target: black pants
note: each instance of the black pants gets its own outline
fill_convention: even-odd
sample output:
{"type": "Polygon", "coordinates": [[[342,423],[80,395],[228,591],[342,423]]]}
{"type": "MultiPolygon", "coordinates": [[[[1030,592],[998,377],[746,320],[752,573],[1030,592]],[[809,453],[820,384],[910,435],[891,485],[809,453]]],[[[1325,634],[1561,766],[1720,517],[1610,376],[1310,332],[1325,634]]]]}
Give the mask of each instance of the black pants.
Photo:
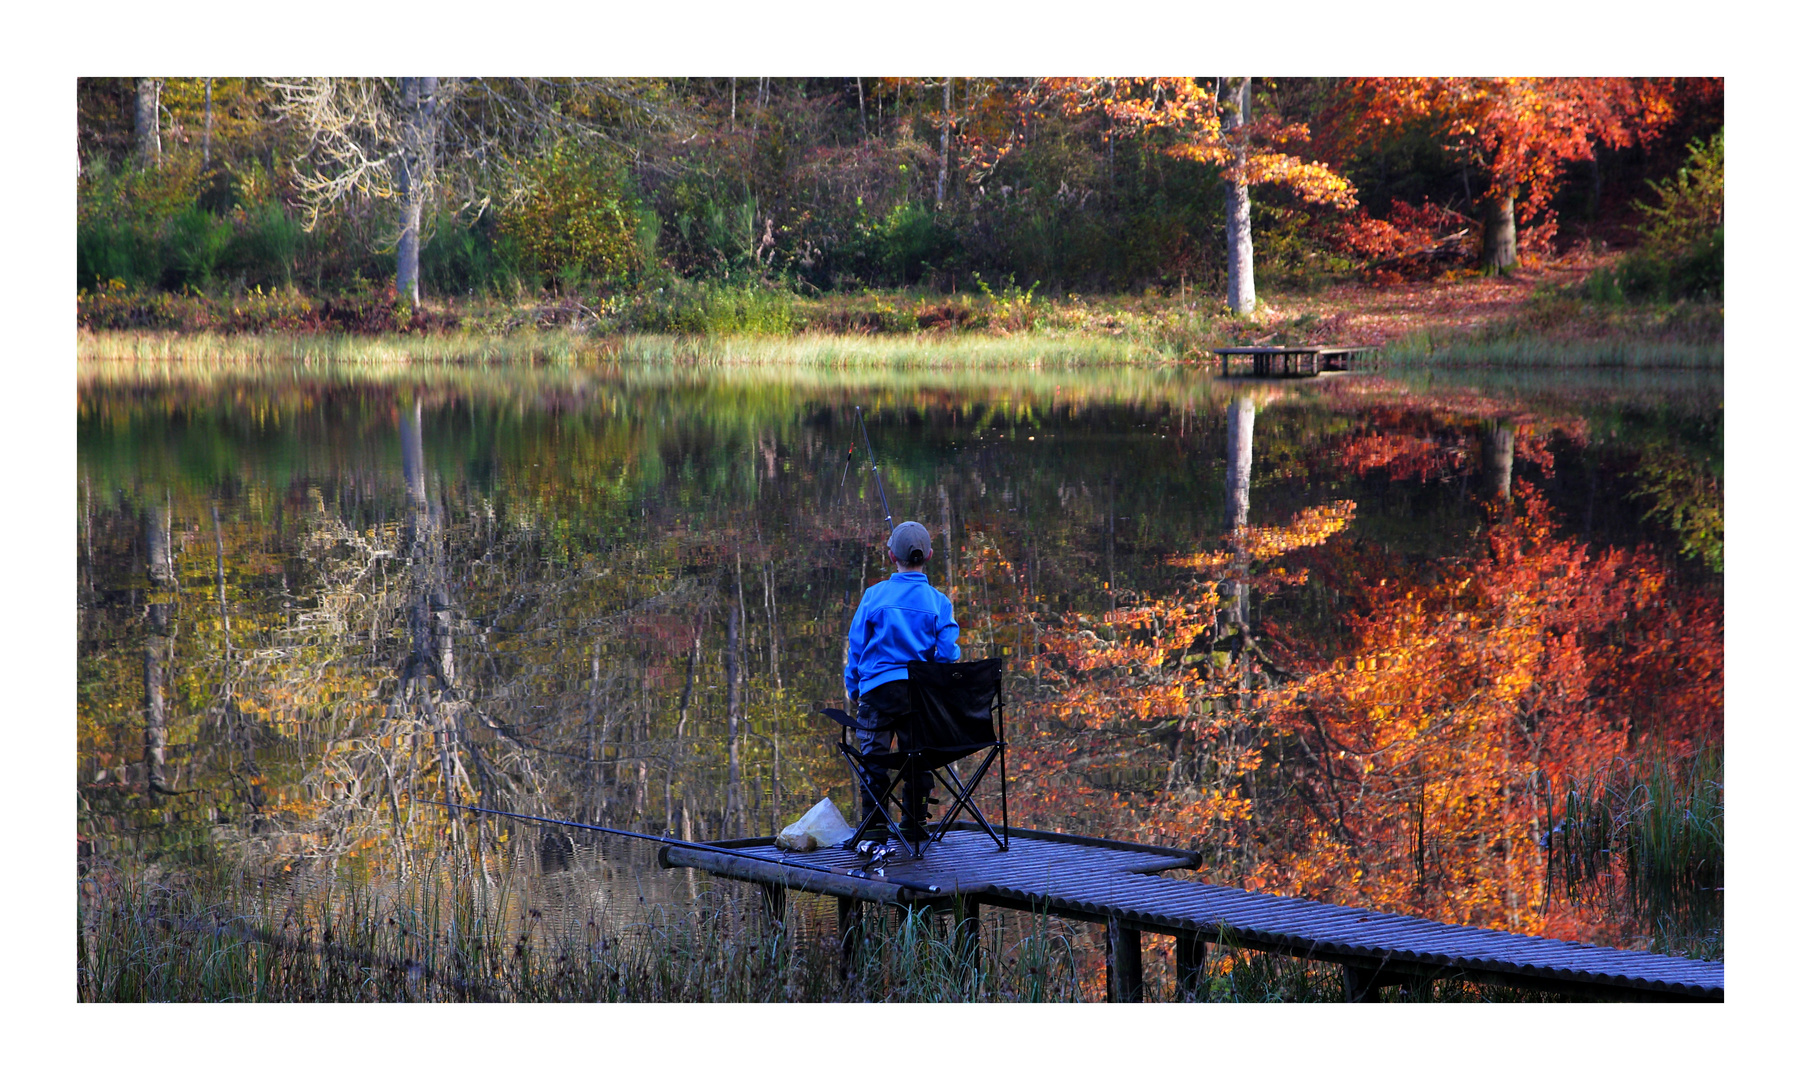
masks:
{"type": "MultiPolygon", "coordinates": [[[[860,754],[884,753],[892,748],[897,732],[901,750],[911,749],[912,741],[909,720],[912,710],[907,680],[901,679],[875,687],[860,697],[857,712],[856,741],[860,754]]],[[[921,769],[917,776],[902,776],[902,820],[923,824],[926,818],[926,801],[935,785],[930,770],[921,769]]],[[[876,810],[870,791],[880,791],[888,780],[887,770],[866,765],[861,771],[864,784],[862,795],[864,817],[876,810]]]]}

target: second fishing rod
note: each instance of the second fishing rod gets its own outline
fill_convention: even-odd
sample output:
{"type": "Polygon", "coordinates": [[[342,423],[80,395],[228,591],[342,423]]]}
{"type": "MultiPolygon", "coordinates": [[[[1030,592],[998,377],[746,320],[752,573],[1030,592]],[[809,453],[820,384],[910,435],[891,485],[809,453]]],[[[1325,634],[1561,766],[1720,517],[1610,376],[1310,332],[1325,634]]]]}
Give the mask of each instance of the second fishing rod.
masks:
{"type": "Polygon", "coordinates": [[[860,868],[844,869],[822,864],[797,861],[784,857],[769,856],[740,848],[727,848],[665,836],[660,837],[618,828],[532,815],[486,807],[422,799],[417,799],[424,804],[524,821],[535,824],[582,830],[662,844],[671,847],[714,853],[738,859],[778,866],[800,871],[865,880],[874,878],[893,886],[926,896],[941,893],[941,886],[889,877],[883,869],[867,871],[860,868]]]}

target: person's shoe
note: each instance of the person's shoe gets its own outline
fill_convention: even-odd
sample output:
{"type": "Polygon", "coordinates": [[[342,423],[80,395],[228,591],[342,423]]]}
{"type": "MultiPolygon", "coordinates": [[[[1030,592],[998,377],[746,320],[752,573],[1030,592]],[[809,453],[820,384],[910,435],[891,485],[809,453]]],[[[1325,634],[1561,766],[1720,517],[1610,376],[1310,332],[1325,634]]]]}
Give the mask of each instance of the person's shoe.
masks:
{"type": "Polygon", "coordinates": [[[901,823],[901,836],[911,844],[918,844],[924,842],[929,836],[929,828],[926,823],[912,819],[904,819],[901,823]]]}

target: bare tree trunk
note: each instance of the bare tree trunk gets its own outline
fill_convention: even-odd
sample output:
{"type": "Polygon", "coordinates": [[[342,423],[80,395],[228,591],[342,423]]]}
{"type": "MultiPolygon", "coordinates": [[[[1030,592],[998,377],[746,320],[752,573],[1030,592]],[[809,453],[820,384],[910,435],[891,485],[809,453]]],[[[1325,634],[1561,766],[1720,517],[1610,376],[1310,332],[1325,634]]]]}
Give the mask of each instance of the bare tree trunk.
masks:
{"type": "Polygon", "coordinates": [[[1517,263],[1517,235],[1515,215],[1515,194],[1510,192],[1503,196],[1484,200],[1484,223],[1481,265],[1485,271],[1492,273],[1507,269],[1517,263]]]}
{"type": "Polygon", "coordinates": [[[598,794],[601,781],[600,776],[599,755],[604,747],[596,741],[595,722],[599,709],[600,665],[600,649],[598,641],[592,648],[590,681],[586,728],[587,744],[584,768],[584,788],[583,803],[588,822],[601,821],[598,794]]]}
{"type": "MultiPolygon", "coordinates": [[[[165,774],[166,714],[164,693],[167,661],[171,651],[171,625],[172,605],[167,602],[152,602],[147,607],[148,629],[144,657],[144,682],[145,722],[144,739],[146,788],[153,804],[159,795],[170,793],[165,774]]],[[[153,591],[168,590],[176,584],[171,555],[169,502],[166,491],[161,498],[145,507],[144,518],[146,572],[153,591]]]]}
{"type": "Polygon", "coordinates": [[[943,117],[941,129],[940,168],[936,185],[936,203],[940,208],[944,203],[948,178],[948,155],[951,125],[952,97],[952,77],[947,76],[944,81],[943,92],[943,117]]]}
{"type": "Polygon", "coordinates": [[[170,509],[166,494],[162,500],[145,508],[144,513],[146,548],[146,568],[153,588],[169,588],[175,584],[176,578],[173,570],[170,537],[170,509]]]}
{"type": "Polygon", "coordinates": [[[1250,398],[1240,397],[1233,400],[1228,409],[1226,464],[1226,493],[1228,505],[1229,528],[1233,530],[1244,528],[1248,522],[1249,497],[1255,406],[1250,398]]]}
{"type": "Polygon", "coordinates": [[[769,660],[771,676],[779,694],[784,688],[780,666],[780,644],[778,631],[779,617],[775,596],[775,571],[772,563],[765,563],[763,573],[764,595],[768,636],[769,660]]]}
{"type": "Polygon", "coordinates": [[[449,691],[455,670],[449,621],[448,596],[438,569],[441,517],[428,499],[422,444],[422,402],[416,397],[410,409],[403,409],[400,419],[403,476],[409,506],[403,539],[407,554],[411,596],[409,624],[411,647],[400,686],[404,697],[410,688],[426,720],[439,762],[444,799],[454,802],[457,773],[456,734],[448,697],[435,701],[431,681],[436,676],[440,691],[449,691]]]}
{"type": "MultiPolygon", "coordinates": [[[[1245,142],[1241,139],[1234,142],[1234,166],[1238,177],[1227,184],[1227,208],[1226,221],[1227,241],[1228,305],[1233,314],[1251,313],[1256,304],[1248,185],[1244,176],[1248,156],[1245,142]]],[[[1228,108],[1226,127],[1228,131],[1238,131],[1250,118],[1250,77],[1244,77],[1235,82],[1228,108]]]]}
{"type": "Polygon", "coordinates": [[[137,157],[142,166],[161,166],[160,117],[160,92],[163,80],[149,77],[138,77],[136,81],[136,95],[134,105],[134,138],[137,157]]]}
{"type": "MultiPolygon", "coordinates": [[[[666,767],[665,790],[666,819],[670,813],[673,774],[683,762],[685,735],[697,662],[700,653],[704,613],[704,608],[696,617],[687,664],[685,681],[679,704],[678,721],[675,734],[675,744],[671,751],[666,767]]],[[[673,827],[673,820],[666,820],[666,831],[673,827]]],[[[687,820],[685,808],[683,814],[684,828],[687,820]]]]}
{"type": "Polygon", "coordinates": [[[1485,435],[1482,450],[1482,465],[1489,497],[1499,500],[1508,500],[1511,495],[1511,478],[1514,456],[1515,431],[1510,423],[1499,423],[1485,435]]]}
{"type": "Polygon", "coordinates": [[[401,78],[402,118],[402,142],[397,179],[397,186],[401,212],[401,224],[397,247],[397,294],[403,303],[414,306],[419,303],[418,266],[423,211],[434,170],[437,133],[437,105],[438,79],[434,77],[401,78]]]}
{"type": "Polygon", "coordinates": [[[205,91],[203,145],[203,168],[210,168],[210,147],[213,129],[213,78],[204,79],[205,91]]]}
{"type": "Polygon", "coordinates": [[[1228,409],[1226,464],[1226,492],[1228,512],[1228,526],[1232,534],[1231,543],[1236,554],[1234,575],[1237,579],[1230,585],[1232,598],[1229,615],[1233,624],[1243,627],[1246,617],[1245,605],[1247,588],[1244,579],[1249,573],[1244,543],[1240,532],[1248,525],[1248,520],[1255,406],[1250,398],[1240,397],[1233,400],[1228,409]]]}
{"type": "Polygon", "coordinates": [[[164,654],[168,649],[171,633],[169,614],[170,604],[153,602],[148,608],[149,634],[146,640],[144,656],[145,725],[144,738],[146,788],[153,805],[158,795],[173,794],[168,787],[165,773],[166,717],[164,694],[165,675],[164,654]]]}
{"type": "Polygon", "coordinates": [[[863,81],[861,77],[857,77],[856,82],[858,97],[859,113],[862,138],[866,141],[869,136],[863,86],[863,81]]]}
{"type": "Polygon", "coordinates": [[[743,808],[740,786],[740,756],[739,752],[741,699],[740,692],[740,653],[741,643],[740,612],[736,606],[728,607],[728,621],[725,660],[727,691],[728,761],[726,817],[728,821],[739,821],[739,835],[743,834],[742,820],[743,808]]]}

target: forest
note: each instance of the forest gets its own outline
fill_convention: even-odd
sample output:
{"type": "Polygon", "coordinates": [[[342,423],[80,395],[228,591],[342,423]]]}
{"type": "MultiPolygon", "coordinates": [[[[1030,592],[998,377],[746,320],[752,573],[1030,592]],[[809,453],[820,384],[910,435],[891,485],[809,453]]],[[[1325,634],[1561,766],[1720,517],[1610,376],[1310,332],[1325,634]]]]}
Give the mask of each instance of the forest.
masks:
{"type": "Polygon", "coordinates": [[[77,319],[87,329],[499,330],[552,324],[640,332],[1020,330],[1053,313],[1044,301],[1104,297],[1169,297],[1209,315],[1254,312],[1259,289],[1309,297],[1337,283],[1392,285],[1566,264],[1580,269],[1566,291],[1594,304],[1718,305],[1723,287],[1723,81],[1718,79],[1224,78],[880,78],[632,79],[308,79],[94,78],[78,82],[77,319]]]}

